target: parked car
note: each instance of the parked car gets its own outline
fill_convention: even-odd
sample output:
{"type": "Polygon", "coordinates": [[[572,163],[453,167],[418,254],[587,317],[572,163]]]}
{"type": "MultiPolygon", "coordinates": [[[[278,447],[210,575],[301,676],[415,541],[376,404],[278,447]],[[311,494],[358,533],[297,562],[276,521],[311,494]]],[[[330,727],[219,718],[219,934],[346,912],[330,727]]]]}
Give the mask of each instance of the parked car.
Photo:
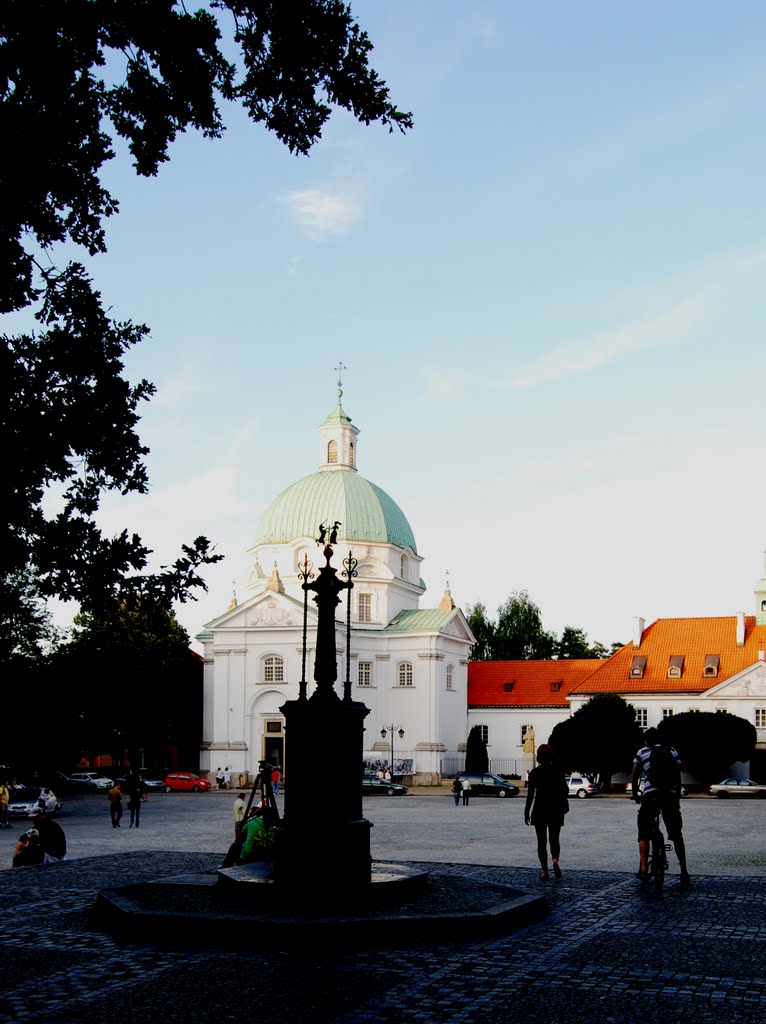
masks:
{"type": "Polygon", "coordinates": [[[495,775],[487,773],[474,773],[460,772],[458,778],[468,780],[470,784],[470,796],[492,796],[503,798],[510,796],[515,796],[519,794],[519,787],[512,784],[495,775]]]}
{"type": "Polygon", "coordinates": [[[710,796],[716,796],[720,798],[727,798],[731,796],[741,797],[745,797],[749,796],[759,798],[766,798],[766,785],[757,783],[747,778],[729,778],[718,784],[711,785],[709,790],[710,796]]]}
{"type": "Polygon", "coordinates": [[[583,775],[573,775],[566,776],[566,781],[570,796],[576,796],[579,798],[585,798],[597,794],[597,787],[590,779],[583,775]]]}
{"type": "Polygon", "coordinates": [[[163,786],[165,792],[182,791],[191,791],[196,792],[207,791],[211,789],[211,785],[209,781],[193,773],[187,772],[171,772],[166,775],[163,786]]]}
{"type": "Polygon", "coordinates": [[[406,795],[408,791],[406,786],[391,781],[387,781],[376,776],[366,776],[362,778],[362,796],[371,796],[379,794],[392,796],[395,795],[406,795]]]}
{"type": "MultiPolygon", "coordinates": [[[[148,790],[163,790],[165,783],[164,775],[162,778],[155,777],[141,773],[144,784],[148,790]]],[[[124,774],[115,781],[119,783],[123,786],[127,783],[128,775],[124,774]]]]}
{"type": "MultiPolygon", "coordinates": [[[[630,800],[632,797],[632,783],[628,782],[626,785],[626,794],[630,800]]],[[[688,790],[686,786],[682,785],[681,787],[680,796],[685,798],[688,794],[688,790]]],[[[639,795],[642,795],[643,791],[643,777],[639,782],[638,789],[639,795]]]]}
{"type": "Polygon", "coordinates": [[[88,772],[76,772],[71,774],[68,778],[69,783],[78,788],[89,790],[102,790],[111,789],[114,785],[114,781],[101,773],[92,771],[88,772]]]}
{"type": "MultiPolygon", "coordinates": [[[[33,818],[41,809],[40,789],[26,786],[16,786],[11,793],[8,808],[8,816],[13,817],[20,817],[33,818]]],[[[52,816],[57,816],[61,809],[62,805],[53,792],[50,789],[45,802],[45,811],[52,816]]]]}

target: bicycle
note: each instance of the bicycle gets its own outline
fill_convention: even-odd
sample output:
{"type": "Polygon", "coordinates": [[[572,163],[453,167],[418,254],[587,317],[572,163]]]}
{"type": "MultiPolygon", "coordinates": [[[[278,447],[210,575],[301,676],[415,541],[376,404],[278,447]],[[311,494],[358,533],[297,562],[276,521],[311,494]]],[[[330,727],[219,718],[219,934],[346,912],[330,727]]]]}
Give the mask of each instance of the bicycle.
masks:
{"type": "Polygon", "coordinates": [[[660,824],[660,809],[658,808],[654,816],[652,834],[650,842],[646,879],[654,882],[655,891],[659,896],[663,892],[665,877],[669,867],[667,855],[667,851],[671,849],[671,844],[665,842],[665,837],[660,824]]]}

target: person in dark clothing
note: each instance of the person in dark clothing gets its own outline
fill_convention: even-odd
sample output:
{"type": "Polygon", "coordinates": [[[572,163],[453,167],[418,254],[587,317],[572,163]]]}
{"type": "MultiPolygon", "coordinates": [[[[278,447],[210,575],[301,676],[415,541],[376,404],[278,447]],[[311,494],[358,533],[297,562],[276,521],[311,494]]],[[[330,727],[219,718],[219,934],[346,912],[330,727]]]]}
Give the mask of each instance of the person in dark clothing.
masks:
{"type": "Polygon", "coordinates": [[[44,852],[44,863],[48,864],[65,861],[67,848],[65,835],[63,829],[44,812],[40,811],[34,818],[34,824],[40,835],[40,845],[44,852]]]}
{"type": "Polygon", "coordinates": [[[568,788],[562,772],[554,766],[551,748],[546,744],[541,744],[537,752],[538,765],[529,774],[527,794],[524,816],[526,825],[534,825],[537,837],[537,850],[541,867],[540,880],[547,881],[549,877],[548,864],[548,845],[550,849],[554,876],[559,879],[563,876],[559,865],[560,851],[560,831],[564,823],[564,817],[568,810],[568,788]]]}
{"type": "Polygon", "coordinates": [[[140,827],[140,808],[143,795],[146,790],[146,786],[140,773],[132,771],[127,775],[125,782],[125,788],[128,798],[128,802],[127,806],[130,813],[130,827],[140,827]]]}

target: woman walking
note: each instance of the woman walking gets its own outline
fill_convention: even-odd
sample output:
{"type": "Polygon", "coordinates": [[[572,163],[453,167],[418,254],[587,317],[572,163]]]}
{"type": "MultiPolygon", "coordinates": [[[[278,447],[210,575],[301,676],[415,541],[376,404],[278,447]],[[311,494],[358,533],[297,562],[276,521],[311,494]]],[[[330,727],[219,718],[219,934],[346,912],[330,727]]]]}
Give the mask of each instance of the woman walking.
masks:
{"type": "Polygon", "coordinates": [[[524,814],[526,826],[532,824],[536,830],[538,855],[541,867],[540,880],[545,881],[549,880],[548,858],[549,845],[554,876],[559,879],[563,876],[559,865],[560,851],[560,831],[564,823],[564,817],[568,811],[568,788],[562,772],[554,766],[551,748],[546,744],[541,744],[537,752],[538,765],[529,773],[527,796],[524,814]]]}

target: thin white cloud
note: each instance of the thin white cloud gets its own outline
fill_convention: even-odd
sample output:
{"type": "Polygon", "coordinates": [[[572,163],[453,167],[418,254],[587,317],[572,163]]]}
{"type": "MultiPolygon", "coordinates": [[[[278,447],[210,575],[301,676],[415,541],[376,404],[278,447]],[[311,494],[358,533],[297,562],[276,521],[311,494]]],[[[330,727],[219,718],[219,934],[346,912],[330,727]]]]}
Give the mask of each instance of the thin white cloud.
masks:
{"type": "Polygon", "coordinates": [[[347,194],[314,189],[288,192],[282,199],[287,204],[294,222],[311,233],[321,235],[343,234],[350,230],[361,216],[361,209],[356,200],[347,194]]]}
{"type": "Polygon", "coordinates": [[[706,321],[720,306],[732,301],[732,296],[755,285],[762,289],[766,250],[757,248],[748,252],[731,254],[723,258],[717,265],[698,268],[693,276],[688,275],[673,286],[658,284],[653,295],[650,289],[625,294],[629,301],[622,303],[621,316],[624,324],[611,331],[588,338],[554,347],[537,359],[503,377],[492,379],[491,386],[504,390],[525,390],[541,384],[583,374],[615,362],[625,356],[662,345],[677,344],[687,339],[694,328],[706,321]],[[640,311],[653,308],[653,314],[640,316],[640,311]]]}

